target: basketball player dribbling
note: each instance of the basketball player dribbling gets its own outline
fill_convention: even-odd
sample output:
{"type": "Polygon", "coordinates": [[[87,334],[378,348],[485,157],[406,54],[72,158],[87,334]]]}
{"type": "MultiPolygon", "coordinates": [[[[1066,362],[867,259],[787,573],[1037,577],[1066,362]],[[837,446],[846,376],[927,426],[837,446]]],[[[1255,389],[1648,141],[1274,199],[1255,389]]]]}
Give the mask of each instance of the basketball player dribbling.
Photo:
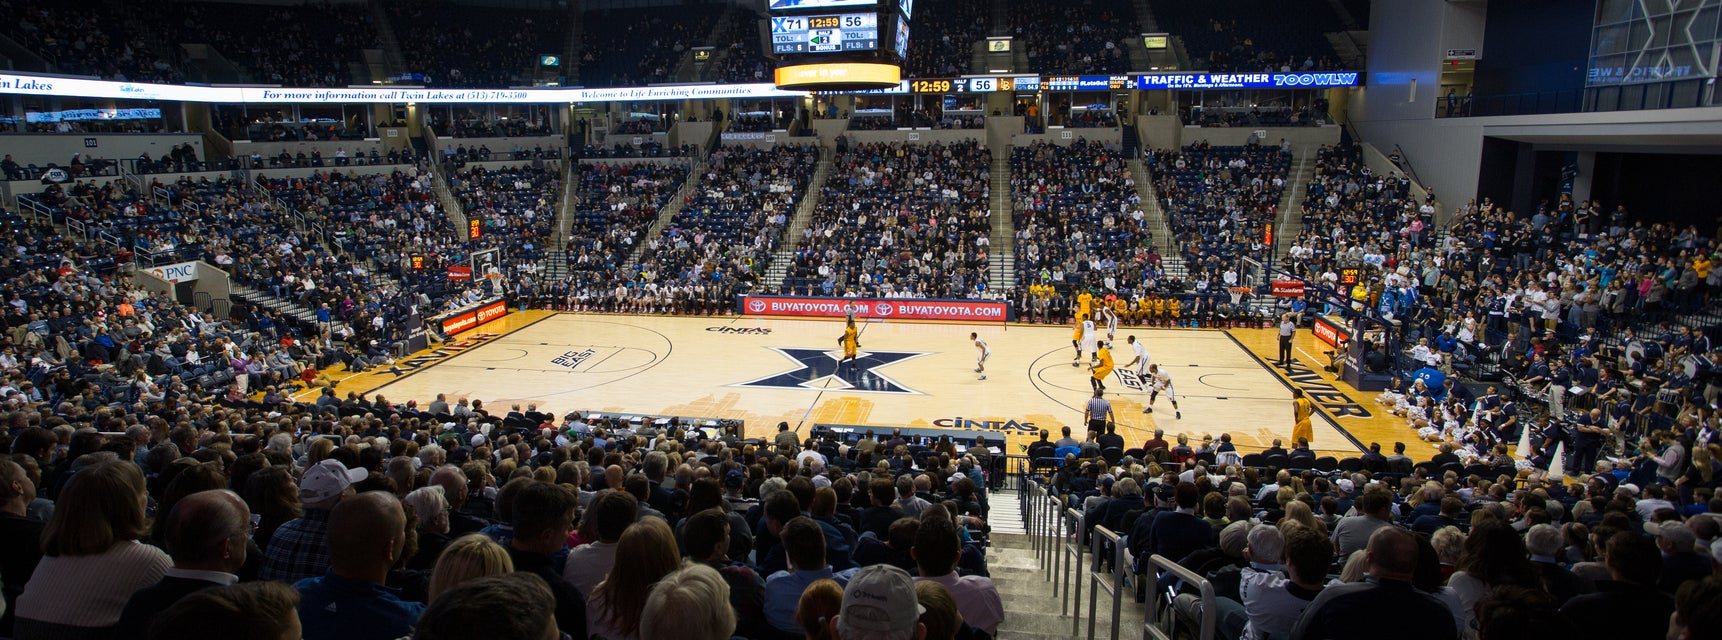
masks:
{"type": "Polygon", "coordinates": [[[1151,362],[1151,358],[1144,341],[1138,341],[1134,335],[1128,335],[1126,339],[1127,343],[1131,348],[1134,357],[1131,361],[1125,364],[1125,368],[1136,373],[1139,381],[1145,386],[1149,383],[1148,368],[1151,362]]]}
{"type": "Polygon", "coordinates": [[[1080,366],[1080,362],[1086,346],[1092,352],[1093,330],[1093,324],[1086,314],[1079,314],[1073,330],[1072,346],[1075,350],[1072,366],[1076,367],[1080,366]]]}
{"type": "Polygon", "coordinates": [[[844,333],[839,342],[842,346],[844,350],[844,357],[840,363],[847,363],[853,368],[855,364],[859,347],[858,336],[858,332],[852,315],[846,322],[844,333]]]}
{"type": "Polygon", "coordinates": [[[1095,363],[1091,367],[1091,386],[1094,391],[1103,391],[1105,387],[1104,381],[1114,371],[1114,361],[1110,351],[1110,343],[1103,343],[1099,345],[1095,363]]]}
{"type": "Polygon", "coordinates": [[[1153,407],[1161,390],[1165,392],[1175,411],[1175,419],[1181,419],[1181,413],[1177,403],[1172,381],[1170,375],[1159,368],[1157,364],[1149,364],[1148,369],[1148,374],[1151,387],[1150,398],[1143,413],[1152,413],[1153,407]]]}
{"type": "Polygon", "coordinates": [[[985,367],[985,362],[990,355],[990,348],[984,339],[979,338],[977,333],[971,332],[970,338],[973,342],[974,346],[978,349],[977,364],[975,372],[979,373],[978,380],[986,380],[985,367]]]}

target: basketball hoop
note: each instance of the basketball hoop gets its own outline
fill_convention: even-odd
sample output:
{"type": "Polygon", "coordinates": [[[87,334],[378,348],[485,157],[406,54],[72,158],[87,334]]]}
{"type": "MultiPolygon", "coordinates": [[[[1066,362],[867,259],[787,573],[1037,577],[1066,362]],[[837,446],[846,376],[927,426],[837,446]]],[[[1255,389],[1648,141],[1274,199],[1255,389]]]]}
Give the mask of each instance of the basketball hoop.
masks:
{"type": "Polygon", "coordinates": [[[1238,305],[1244,295],[1250,293],[1251,289],[1247,287],[1231,287],[1227,289],[1230,296],[1231,301],[1234,306],[1238,305]]]}

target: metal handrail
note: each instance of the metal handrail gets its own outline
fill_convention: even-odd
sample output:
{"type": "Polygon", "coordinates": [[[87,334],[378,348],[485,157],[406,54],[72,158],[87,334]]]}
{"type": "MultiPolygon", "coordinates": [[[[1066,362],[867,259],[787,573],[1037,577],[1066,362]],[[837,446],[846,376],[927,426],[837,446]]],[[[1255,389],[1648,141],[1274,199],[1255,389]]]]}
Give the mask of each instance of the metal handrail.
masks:
{"type": "Polygon", "coordinates": [[[1172,635],[1163,628],[1163,621],[1159,619],[1158,594],[1159,571],[1167,571],[1188,585],[1198,588],[1201,599],[1201,617],[1198,636],[1195,640],[1213,640],[1216,629],[1217,604],[1213,585],[1202,576],[1179,565],[1175,561],[1154,553],[1148,559],[1150,570],[1143,576],[1144,586],[1150,595],[1147,599],[1143,630],[1143,640],[1172,640],[1172,635]]]}
{"type": "Polygon", "coordinates": [[[1118,640],[1120,631],[1122,599],[1125,592],[1125,578],[1127,561],[1121,536],[1104,526],[1096,526],[1090,538],[1091,552],[1089,579],[1092,590],[1088,610],[1089,616],[1087,634],[1088,640],[1094,640],[1097,619],[1096,611],[1102,588],[1111,594],[1111,640],[1118,640]],[[1112,560],[1110,571],[1106,566],[1103,545],[1111,545],[1110,556],[1112,560]]]}
{"type": "MultiPolygon", "coordinates": [[[[1071,529],[1070,536],[1065,542],[1064,553],[1069,554],[1066,559],[1064,580],[1064,600],[1068,601],[1074,587],[1074,605],[1067,609],[1073,619],[1072,626],[1072,636],[1078,635],[1080,629],[1082,594],[1083,588],[1079,572],[1083,566],[1083,559],[1087,549],[1083,542],[1083,533],[1085,529],[1084,515],[1079,509],[1065,509],[1062,515],[1067,529],[1071,529]],[[1074,527],[1069,526],[1074,522],[1074,527]]],[[[1061,603],[1061,615],[1068,611],[1061,603]]]]}
{"type": "MultiPolygon", "coordinates": [[[[1069,535],[1064,524],[1064,515],[1058,495],[1049,495],[1044,505],[1052,515],[1052,545],[1061,544],[1062,540],[1068,540],[1069,535]]],[[[1059,583],[1064,582],[1064,554],[1058,552],[1052,555],[1052,571],[1047,571],[1047,582],[1052,583],[1052,595],[1059,595],[1059,583]]]]}

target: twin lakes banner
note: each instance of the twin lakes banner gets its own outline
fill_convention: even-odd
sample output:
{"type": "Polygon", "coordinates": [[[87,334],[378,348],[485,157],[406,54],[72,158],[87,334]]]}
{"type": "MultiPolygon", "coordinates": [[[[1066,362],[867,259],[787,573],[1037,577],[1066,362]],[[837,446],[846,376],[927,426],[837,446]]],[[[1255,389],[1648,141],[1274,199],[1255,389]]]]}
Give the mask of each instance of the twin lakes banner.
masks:
{"type": "Polygon", "coordinates": [[[852,312],[859,319],[950,320],[992,322],[1003,322],[1009,320],[1010,306],[1006,301],[850,298],[769,296],[739,295],[738,312],[749,315],[800,317],[844,318],[852,312]]]}
{"type": "MultiPolygon", "coordinates": [[[[656,85],[640,87],[592,88],[509,88],[479,89],[372,86],[337,88],[305,88],[272,86],[182,85],[111,81],[71,77],[0,73],[0,95],[233,104],[397,104],[401,103],[478,104],[552,104],[684,100],[802,98],[809,92],[778,89],[773,83],[656,85]]],[[[1359,86],[1363,76],[1357,72],[1317,72],[1309,73],[1165,73],[1053,77],[1005,76],[903,81],[897,88],[846,93],[948,93],[1049,90],[1056,91],[1144,89],[1152,90],[1329,88],[1359,86]]],[[[98,120],[125,113],[139,118],[153,110],[91,110],[98,120]]]]}

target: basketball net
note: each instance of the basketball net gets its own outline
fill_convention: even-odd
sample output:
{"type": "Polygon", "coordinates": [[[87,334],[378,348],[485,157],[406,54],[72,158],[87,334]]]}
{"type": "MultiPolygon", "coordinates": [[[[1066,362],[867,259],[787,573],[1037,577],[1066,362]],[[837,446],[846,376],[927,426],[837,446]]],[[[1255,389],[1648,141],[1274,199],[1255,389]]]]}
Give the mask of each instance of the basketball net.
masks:
{"type": "Polygon", "coordinates": [[[1247,287],[1232,287],[1227,289],[1230,296],[1231,302],[1235,308],[1239,304],[1243,296],[1251,291],[1251,289],[1247,287]]]}

